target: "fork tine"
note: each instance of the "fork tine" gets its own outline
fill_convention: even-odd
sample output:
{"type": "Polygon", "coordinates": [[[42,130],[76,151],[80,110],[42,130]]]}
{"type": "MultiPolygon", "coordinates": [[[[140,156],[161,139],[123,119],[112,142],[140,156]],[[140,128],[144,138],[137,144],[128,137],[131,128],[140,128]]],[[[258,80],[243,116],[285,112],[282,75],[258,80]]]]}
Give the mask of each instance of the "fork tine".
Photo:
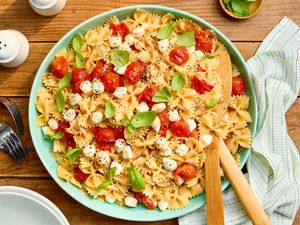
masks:
{"type": "Polygon", "coordinates": [[[6,141],[6,139],[3,139],[3,143],[2,144],[3,148],[2,150],[8,154],[10,156],[16,160],[18,160],[18,158],[16,152],[12,151],[10,147],[6,141]]]}
{"type": "Polygon", "coordinates": [[[18,108],[15,103],[11,103],[10,106],[12,113],[16,120],[16,124],[19,135],[22,136],[24,132],[24,128],[22,118],[19,110],[18,109],[18,108]]]}
{"type": "Polygon", "coordinates": [[[16,159],[18,162],[21,156],[20,153],[16,147],[16,145],[11,138],[11,136],[8,136],[6,139],[7,144],[9,145],[10,149],[16,156],[16,159]]]}
{"type": "Polygon", "coordinates": [[[11,133],[10,137],[15,144],[15,147],[17,151],[18,151],[21,158],[22,159],[27,155],[27,151],[26,150],[22,145],[17,136],[15,133],[11,133]]]}

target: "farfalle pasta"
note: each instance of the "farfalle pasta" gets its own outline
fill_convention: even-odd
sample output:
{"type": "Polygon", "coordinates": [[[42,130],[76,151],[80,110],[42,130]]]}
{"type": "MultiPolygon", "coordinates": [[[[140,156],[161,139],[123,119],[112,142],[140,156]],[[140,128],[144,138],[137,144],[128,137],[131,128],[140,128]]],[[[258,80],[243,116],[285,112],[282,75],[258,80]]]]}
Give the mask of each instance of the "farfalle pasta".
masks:
{"type": "Polygon", "coordinates": [[[233,64],[233,82],[232,95],[225,113],[221,119],[214,109],[222,100],[223,84],[217,69],[224,63],[217,55],[227,52],[212,31],[203,29],[188,19],[176,19],[170,14],[160,16],[140,9],[135,11],[133,17],[121,21],[116,17],[109,19],[105,24],[83,34],[76,34],[70,44],[70,48],[59,51],[50,66],[50,70],[43,75],[43,87],[39,89],[36,101],[36,107],[39,113],[37,124],[41,126],[45,138],[53,141],[52,154],[58,160],[57,175],[64,180],[82,189],[82,193],[106,202],[135,207],[139,201],[150,209],[178,209],[186,207],[189,200],[203,192],[204,184],[205,148],[211,144],[213,132],[224,140],[239,164],[239,150],[251,146],[251,132],[247,126],[252,121],[248,111],[249,99],[245,94],[245,87],[237,69],[233,64]]]}

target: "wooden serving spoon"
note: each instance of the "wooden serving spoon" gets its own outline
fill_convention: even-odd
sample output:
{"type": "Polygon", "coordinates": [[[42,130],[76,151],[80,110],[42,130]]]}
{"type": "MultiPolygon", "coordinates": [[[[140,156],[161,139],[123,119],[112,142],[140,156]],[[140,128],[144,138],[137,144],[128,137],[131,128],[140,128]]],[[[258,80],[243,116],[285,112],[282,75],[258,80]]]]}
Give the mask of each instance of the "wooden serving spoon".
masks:
{"type": "MultiPolygon", "coordinates": [[[[205,150],[206,159],[205,160],[205,181],[206,203],[206,209],[207,225],[213,225],[217,224],[220,225],[224,224],[224,211],[222,197],[222,192],[220,171],[219,150],[219,139],[216,135],[212,133],[213,138],[212,142],[205,150]]],[[[232,78],[232,67],[229,55],[225,50],[221,52],[216,54],[215,55],[219,61],[219,64],[216,71],[221,77],[228,77],[232,78]]],[[[225,84],[222,90],[222,98],[219,103],[213,110],[217,113],[220,119],[224,115],[227,109],[230,98],[231,92],[231,81],[223,83],[225,84]]]]}
{"type": "MultiPolygon", "coordinates": [[[[256,196],[251,189],[251,188],[240,169],[224,142],[221,138],[218,138],[219,155],[222,167],[238,197],[248,215],[250,219],[254,225],[269,225],[271,224],[268,218],[256,196]]],[[[221,102],[216,106],[214,110],[218,115],[221,119],[227,109],[230,100],[232,87],[232,72],[230,56],[227,52],[221,52],[216,54],[216,56],[219,60],[219,64],[217,72],[222,80],[223,85],[221,102]],[[230,68],[231,72],[228,72],[230,68]]]]}

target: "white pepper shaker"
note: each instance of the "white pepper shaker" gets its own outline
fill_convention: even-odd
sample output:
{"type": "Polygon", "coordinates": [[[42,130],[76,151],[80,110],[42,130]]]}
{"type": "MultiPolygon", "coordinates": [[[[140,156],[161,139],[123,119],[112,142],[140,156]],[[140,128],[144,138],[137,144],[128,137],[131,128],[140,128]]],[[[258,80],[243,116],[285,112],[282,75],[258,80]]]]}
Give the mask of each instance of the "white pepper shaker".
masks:
{"type": "Polygon", "coordinates": [[[64,7],[66,3],[66,0],[29,0],[29,2],[33,10],[37,13],[44,16],[52,16],[60,12],[64,7]]]}
{"type": "Polygon", "coordinates": [[[23,63],[26,59],[29,53],[29,44],[27,39],[21,32],[14,30],[1,30],[0,33],[0,66],[11,68],[12,67],[16,67],[23,63]]]}

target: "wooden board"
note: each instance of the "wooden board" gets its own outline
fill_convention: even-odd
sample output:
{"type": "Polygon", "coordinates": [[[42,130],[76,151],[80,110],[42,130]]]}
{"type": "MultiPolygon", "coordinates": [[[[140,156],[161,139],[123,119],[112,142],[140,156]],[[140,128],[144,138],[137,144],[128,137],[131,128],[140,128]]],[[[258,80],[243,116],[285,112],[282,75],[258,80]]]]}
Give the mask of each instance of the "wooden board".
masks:
{"type": "MultiPolygon", "coordinates": [[[[28,38],[30,42],[30,53],[28,58],[22,66],[12,69],[5,69],[0,67],[0,96],[8,96],[18,104],[24,120],[25,132],[22,142],[28,150],[29,154],[24,163],[18,164],[0,151],[0,185],[15,185],[29,188],[43,194],[56,204],[64,213],[72,225],[89,225],[97,223],[108,225],[155,224],[168,225],[178,225],[177,219],[153,223],[135,223],[113,219],[94,212],[79,204],[66,194],[59,187],[50,177],[42,165],[34,149],[29,135],[27,113],[29,92],[37,69],[51,47],[67,32],[75,26],[86,19],[111,9],[136,4],[159,4],[184,10],[205,19],[219,29],[235,43],[245,59],[251,58],[264,38],[283,16],[287,16],[300,25],[300,0],[282,0],[264,1],[262,9],[256,17],[243,21],[234,20],[225,15],[218,4],[218,1],[206,0],[199,1],[195,0],[180,1],[164,0],[143,0],[139,1],[133,0],[124,1],[118,0],[109,1],[89,0],[87,5],[87,0],[69,0],[63,11],[55,17],[43,17],[38,15],[30,8],[27,0],[0,0],[0,29],[16,29],[22,31],[28,38]]],[[[287,122],[290,135],[299,150],[300,147],[300,97],[287,114],[287,122]]],[[[12,124],[8,115],[4,108],[0,106],[0,120],[12,124]]],[[[300,225],[300,211],[295,219],[294,225],[300,225]]]]}

